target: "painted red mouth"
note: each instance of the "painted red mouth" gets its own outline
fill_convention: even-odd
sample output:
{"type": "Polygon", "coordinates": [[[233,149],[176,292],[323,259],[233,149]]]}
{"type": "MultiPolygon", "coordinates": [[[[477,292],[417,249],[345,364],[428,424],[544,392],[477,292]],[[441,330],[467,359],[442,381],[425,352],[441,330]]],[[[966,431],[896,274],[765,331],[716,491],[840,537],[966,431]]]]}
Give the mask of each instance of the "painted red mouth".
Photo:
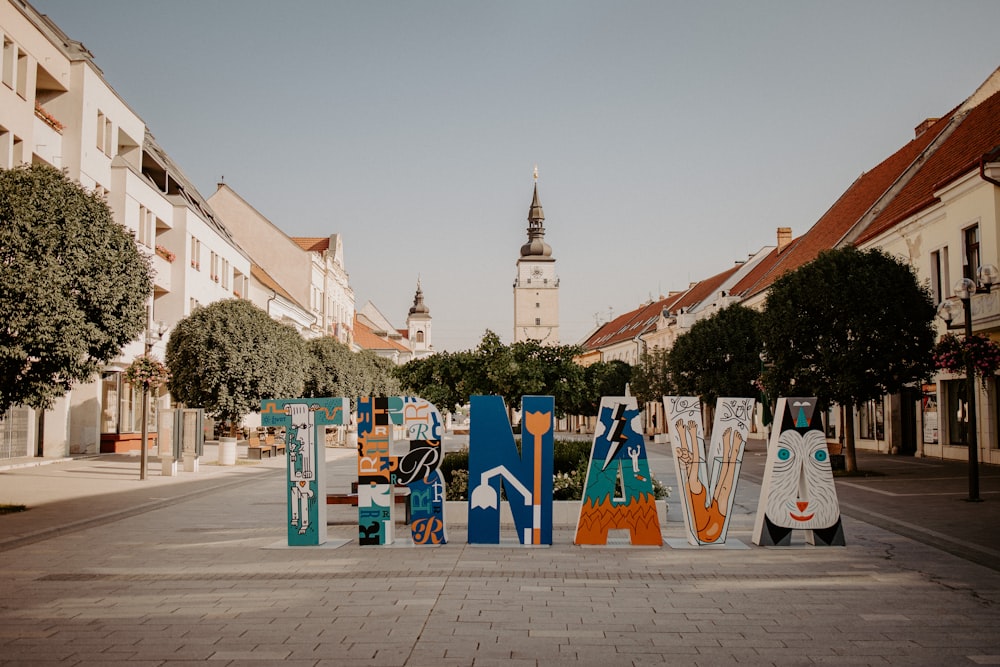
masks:
{"type": "MultiPolygon", "coordinates": [[[[802,514],[796,514],[792,512],[789,512],[789,516],[793,519],[797,521],[803,522],[811,520],[814,516],[814,513],[806,515],[802,514]]],[[[809,501],[796,501],[796,506],[800,513],[805,511],[809,504],[809,501]]]]}

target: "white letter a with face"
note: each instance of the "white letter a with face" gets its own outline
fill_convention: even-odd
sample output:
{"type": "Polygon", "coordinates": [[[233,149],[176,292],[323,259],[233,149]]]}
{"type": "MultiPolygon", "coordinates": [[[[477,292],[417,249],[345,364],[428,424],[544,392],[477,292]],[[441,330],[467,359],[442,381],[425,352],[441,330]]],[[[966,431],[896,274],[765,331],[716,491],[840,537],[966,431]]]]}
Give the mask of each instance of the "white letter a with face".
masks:
{"type": "Polygon", "coordinates": [[[767,459],[753,534],[753,543],[763,546],[785,546],[790,544],[792,530],[807,530],[806,542],[820,546],[844,546],[845,542],[830,461],[819,411],[815,411],[816,397],[783,398],[777,404],[775,426],[768,449],[767,459]]]}

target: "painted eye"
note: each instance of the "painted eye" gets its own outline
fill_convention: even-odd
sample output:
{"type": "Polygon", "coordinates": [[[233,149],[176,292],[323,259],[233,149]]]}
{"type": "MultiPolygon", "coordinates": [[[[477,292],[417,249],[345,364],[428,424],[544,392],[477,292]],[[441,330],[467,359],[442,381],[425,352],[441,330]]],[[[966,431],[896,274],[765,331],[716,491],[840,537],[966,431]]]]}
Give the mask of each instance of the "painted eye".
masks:
{"type": "Polygon", "coordinates": [[[786,448],[780,448],[777,453],[778,459],[782,461],[788,461],[791,457],[791,451],[786,448]]]}
{"type": "Polygon", "coordinates": [[[828,454],[826,450],[821,450],[815,451],[814,458],[819,462],[824,462],[828,459],[828,454]]]}

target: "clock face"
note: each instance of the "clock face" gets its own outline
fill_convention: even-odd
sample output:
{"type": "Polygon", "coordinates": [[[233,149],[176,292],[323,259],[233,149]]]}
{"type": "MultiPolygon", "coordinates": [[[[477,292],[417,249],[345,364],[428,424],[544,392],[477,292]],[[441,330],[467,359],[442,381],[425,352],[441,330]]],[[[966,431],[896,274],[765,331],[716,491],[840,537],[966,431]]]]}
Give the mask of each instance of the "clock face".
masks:
{"type": "Polygon", "coordinates": [[[542,275],[542,270],[537,267],[532,270],[531,275],[536,278],[541,277],[542,275]]]}

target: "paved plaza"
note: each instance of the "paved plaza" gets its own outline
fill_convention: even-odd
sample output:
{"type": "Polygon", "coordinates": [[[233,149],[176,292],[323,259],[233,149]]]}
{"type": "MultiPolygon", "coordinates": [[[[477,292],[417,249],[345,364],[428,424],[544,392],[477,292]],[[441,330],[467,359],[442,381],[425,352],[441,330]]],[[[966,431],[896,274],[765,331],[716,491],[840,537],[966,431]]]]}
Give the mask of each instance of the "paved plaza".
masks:
{"type": "MultiPolygon", "coordinates": [[[[997,531],[1000,479],[994,469],[983,469],[983,504],[965,503],[962,464],[870,455],[862,458],[863,467],[889,467],[879,477],[839,479],[847,548],[809,548],[799,535],[791,548],[759,548],[750,541],[765,447],[751,440],[726,548],[574,547],[571,527],[556,529],[553,547],[469,546],[464,526],[450,525],[450,544],[436,548],[357,546],[355,508],[331,505],[328,519],[330,540],[352,540],[342,547],[286,548],[283,460],[227,467],[204,464],[199,472],[161,478],[154,458],[148,480],[137,481],[137,457],[102,457],[0,471],[0,503],[23,498],[30,511],[0,517],[0,664],[121,665],[451,665],[789,665],[1000,665],[1000,576],[993,537],[974,540],[997,531]],[[965,534],[973,545],[964,558],[942,549],[959,552],[965,534]]],[[[347,490],[354,466],[353,449],[327,449],[330,491],[347,490]]],[[[655,475],[676,488],[668,446],[650,444],[650,463],[655,475]]],[[[683,540],[676,492],[662,530],[672,544],[683,540]]]]}

